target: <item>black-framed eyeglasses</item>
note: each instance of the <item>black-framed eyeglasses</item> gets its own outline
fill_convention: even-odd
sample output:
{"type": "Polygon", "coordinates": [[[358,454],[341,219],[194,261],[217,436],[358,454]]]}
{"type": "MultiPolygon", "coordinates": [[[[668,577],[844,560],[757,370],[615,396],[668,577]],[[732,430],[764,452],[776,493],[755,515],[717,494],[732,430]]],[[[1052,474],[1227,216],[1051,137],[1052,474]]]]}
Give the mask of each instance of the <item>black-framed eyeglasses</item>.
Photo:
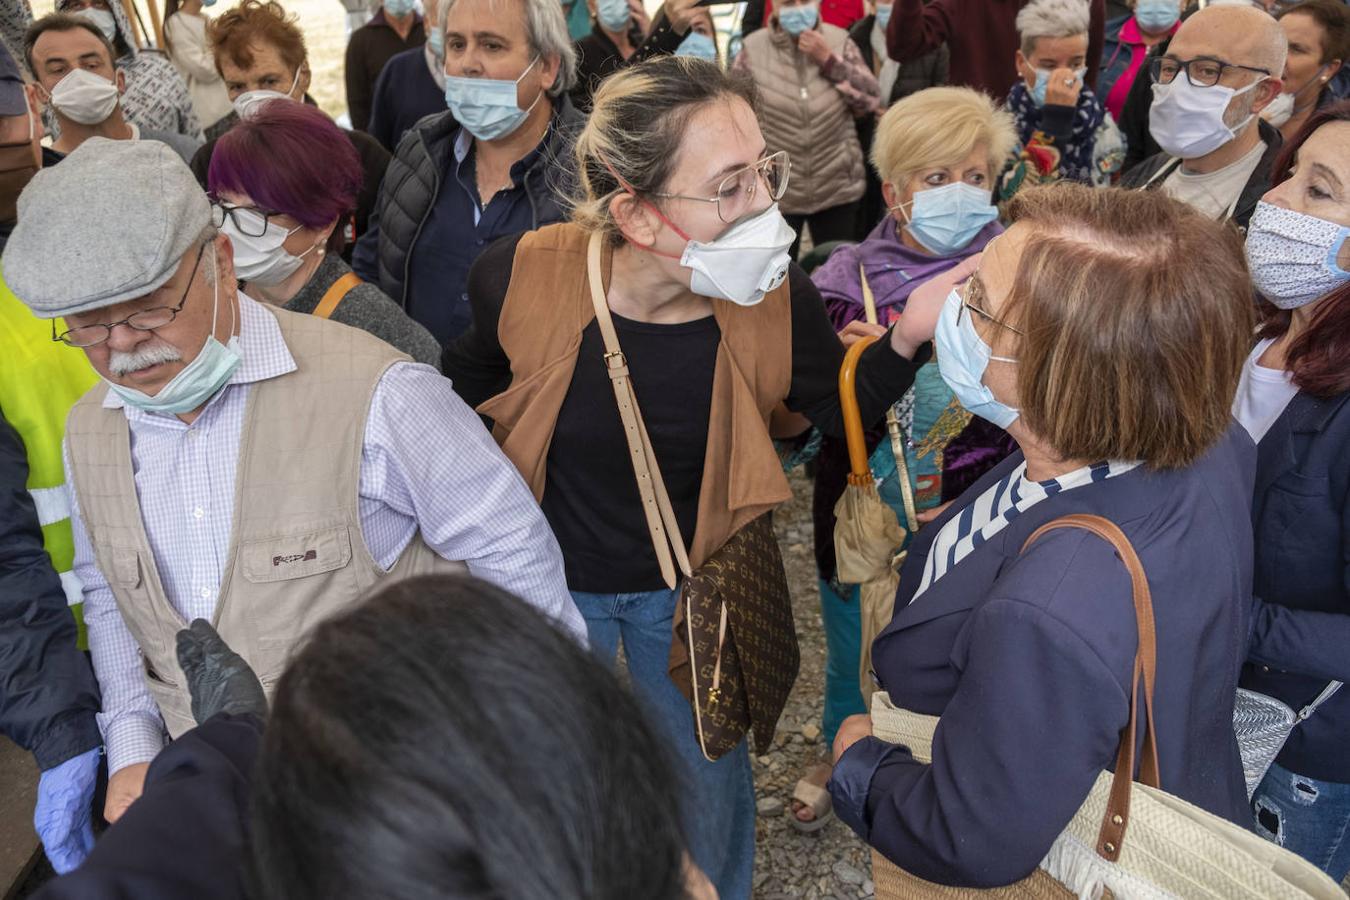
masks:
{"type": "Polygon", "coordinates": [[[55,330],[55,319],[52,325],[52,339],[76,348],[86,348],[98,345],[109,339],[113,328],[122,325],[141,331],[150,331],[167,326],[183,308],[199,267],[206,244],[202,243],[198,250],[191,273],[181,299],[176,306],[153,307],[141,310],[122,320],[113,323],[82,326],[68,330],[58,335],[55,330]]]}
{"type": "Polygon", "coordinates": [[[1269,77],[1271,72],[1264,68],[1228,63],[1222,60],[1210,57],[1198,57],[1188,60],[1182,60],[1169,56],[1162,56],[1152,60],[1149,65],[1150,75],[1155,82],[1163,84],[1171,83],[1180,71],[1185,70],[1189,83],[1197,87],[1211,87],[1217,85],[1227,69],[1236,69],[1260,73],[1269,77]]]}
{"type": "Polygon", "coordinates": [[[771,199],[776,202],[781,199],[787,188],[790,172],[790,161],[787,151],[778,151],[729,175],[719,183],[716,196],[709,198],[670,193],[658,193],[653,196],[670,199],[682,199],[717,204],[719,219],[728,224],[738,221],[753,207],[754,197],[761,181],[765,186],[771,199]]]}
{"type": "Polygon", "coordinates": [[[961,308],[958,312],[958,326],[966,309],[970,310],[972,316],[976,316],[985,321],[1006,329],[1020,336],[1025,333],[1016,327],[1004,322],[982,308],[985,298],[983,283],[976,277],[972,276],[966,283],[961,295],[961,308]]]}
{"type": "MultiPolygon", "coordinates": [[[[227,219],[231,222],[238,233],[252,237],[261,237],[266,234],[268,225],[274,217],[284,213],[266,210],[253,206],[240,206],[216,200],[211,205],[211,219],[213,226],[218,229],[222,228],[227,219]]],[[[287,236],[300,228],[288,228],[278,225],[287,231],[287,236]]]]}

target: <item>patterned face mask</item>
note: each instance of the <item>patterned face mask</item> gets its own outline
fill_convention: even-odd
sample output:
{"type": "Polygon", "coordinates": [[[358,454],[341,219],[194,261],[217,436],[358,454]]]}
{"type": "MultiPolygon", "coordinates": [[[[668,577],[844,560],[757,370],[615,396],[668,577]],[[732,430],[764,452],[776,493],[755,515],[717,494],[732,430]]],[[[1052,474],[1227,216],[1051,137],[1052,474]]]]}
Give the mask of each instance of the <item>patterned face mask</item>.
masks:
{"type": "Polygon", "coordinates": [[[1317,217],[1278,207],[1262,201],[1258,205],[1248,227],[1245,250],[1254,286],[1271,303],[1282,309],[1292,309],[1312,302],[1350,281],[1350,273],[1340,267],[1337,257],[1350,234],[1350,228],[1317,217]]]}

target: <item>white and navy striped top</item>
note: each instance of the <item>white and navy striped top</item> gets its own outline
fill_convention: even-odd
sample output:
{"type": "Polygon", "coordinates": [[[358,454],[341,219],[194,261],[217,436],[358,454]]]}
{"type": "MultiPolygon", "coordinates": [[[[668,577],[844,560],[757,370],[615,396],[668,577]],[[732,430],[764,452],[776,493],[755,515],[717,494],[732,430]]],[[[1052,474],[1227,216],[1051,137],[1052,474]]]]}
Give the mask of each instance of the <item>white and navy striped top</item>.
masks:
{"type": "Polygon", "coordinates": [[[1081,468],[1054,479],[1039,482],[1026,478],[1026,462],[1020,464],[1004,478],[993,485],[946,523],[933,541],[920,584],[911,602],[918,599],[924,592],[973,551],[1001,531],[1020,515],[1040,501],[1061,492],[1126,473],[1139,465],[1139,461],[1107,461],[1081,468]]]}

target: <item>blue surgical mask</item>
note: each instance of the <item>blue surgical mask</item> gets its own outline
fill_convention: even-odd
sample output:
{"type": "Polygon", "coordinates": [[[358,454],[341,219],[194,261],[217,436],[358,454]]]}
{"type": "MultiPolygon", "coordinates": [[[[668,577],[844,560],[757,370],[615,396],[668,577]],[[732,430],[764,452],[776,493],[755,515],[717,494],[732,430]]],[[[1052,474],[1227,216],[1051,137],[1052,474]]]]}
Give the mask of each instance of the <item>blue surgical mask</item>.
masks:
{"type": "Polygon", "coordinates": [[[881,4],[876,7],[876,23],[881,29],[885,30],[888,26],[892,10],[892,4],[881,4]]]}
{"type": "Polygon", "coordinates": [[[437,59],[444,59],[444,33],[438,28],[433,27],[427,34],[427,43],[432,53],[437,59]]]}
{"type": "Polygon", "coordinates": [[[385,11],[396,18],[400,18],[405,16],[414,11],[415,5],[414,0],[385,0],[384,5],[385,11]]]}
{"type": "MultiPolygon", "coordinates": [[[[1036,80],[1034,85],[1030,90],[1030,95],[1036,107],[1043,107],[1046,102],[1046,95],[1052,71],[1044,69],[1036,69],[1036,80]]],[[[1086,73],[1086,67],[1075,69],[1075,76],[1080,83],[1086,73]]]]}
{"type": "Polygon", "coordinates": [[[982,379],[991,359],[1014,364],[1016,359],[993,356],[991,348],[979,335],[975,328],[972,313],[962,314],[962,298],[958,290],[952,289],[939,316],[934,337],[936,356],[940,374],[959,402],[966,410],[1005,430],[1018,418],[1020,411],[997,400],[982,379]]]}
{"type": "Polygon", "coordinates": [[[951,184],[918,192],[914,195],[904,228],[926,249],[938,256],[950,256],[964,249],[984,227],[997,218],[999,210],[989,202],[990,196],[988,191],[963,182],[956,182],[951,184]]]}
{"type": "Polygon", "coordinates": [[[1179,18],[1179,5],[1177,0],[1137,0],[1134,13],[1137,23],[1146,31],[1153,34],[1157,34],[1170,29],[1175,25],[1179,18]]]}
{"type": "Polygon", "coordinates": [[[597,18],[604,29],[613,32],[620,32],[627,28],[631,20],[632,12],[627,0],[598,0],[597,7],[597,18]]]}
{"type": "Polygon", "coordinates": [[[109,388],[129,406],[148,412],[169,415],[179,415],[199,408],[209,401],[229,380],[242,361],[234,328],[233,305],[231,333],[227,344],[221,344],[214,335],[219,296],[219,276],[215,280],[211,333],[196,356],[168,383],[152,397],[138,390],[108,381],[109,388]]]}
{"type": "Polygon", "coordinates": [[[712,38],[704,34],[691,30],[675,52],[675,56],[688,56],[713,61],[717,61],[717,50],[716,45],[712,38]]]}
{"type": "Polygon", "coordinates": [[[818,21],[818,10],[815,4],[792,7],[780,9],[778,13],[780,26],[789,34],[795,36],[815,27],[818,21]]]}
{"type": "Polygon", "coordinates": [[[538,101],[538,96],[528,109],[520,110],[517,100],[517,85],[540,59],[537,55],[517,79],[509,80],[447,76],[445,89],[447,104],[457,121],[479,140],[493,140],[508,135],[518,128],[538,101]]]}

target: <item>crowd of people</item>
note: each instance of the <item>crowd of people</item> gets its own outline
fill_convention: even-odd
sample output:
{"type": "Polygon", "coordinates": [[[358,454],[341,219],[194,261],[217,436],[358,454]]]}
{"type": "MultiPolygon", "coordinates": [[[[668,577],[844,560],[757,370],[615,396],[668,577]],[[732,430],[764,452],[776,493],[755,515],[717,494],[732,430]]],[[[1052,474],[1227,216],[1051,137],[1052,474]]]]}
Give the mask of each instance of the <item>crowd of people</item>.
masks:
{"type": "Polygon", "coordinates": [[[1350,528],[1350,19],[1344,0],[750,0],[727,35],[698,0],[384,0],[353,28],[344,59],[347,117],[341,126],[309,98],[313,69],[303,30],[279,0],[247,0],[211,16],[212,0],[169,0],[157,40],[116,0],[60,0],[48,16],[4,0],[0,39],[0,731],[33,754],[41,771],[34,826],[57,873],[41,897],[751,897],[757,810],[749,753],[797,674],[789,612],[762,604],[787,578],[767,525],[801,464],[810,478],[818,593],[826,640],[822,760],[801,774],[785,816],[801,832],[847,826],[908,874],[948,887],[1004,886],[1032,874],[1116,754],[1137,676],[1132,579],[1109,544],[1073,530],[1036,535],[1069,513],[1110,519],[1141,557],[1156,612],[1157,682],[1150,708],[1163,790],[1301,856],[1339,882],[1350,869],[1350,528]],[[894,614],[872,635],[837,535],[860,488],[894,512],[894,614]],[[1239,688],[1303,711],[1274,762],[1251,778],[1233,728],[1239,688]],[[868,702],[878,689],[898,708],[940,718],[930,759],[875,735],[868,702]]]}

